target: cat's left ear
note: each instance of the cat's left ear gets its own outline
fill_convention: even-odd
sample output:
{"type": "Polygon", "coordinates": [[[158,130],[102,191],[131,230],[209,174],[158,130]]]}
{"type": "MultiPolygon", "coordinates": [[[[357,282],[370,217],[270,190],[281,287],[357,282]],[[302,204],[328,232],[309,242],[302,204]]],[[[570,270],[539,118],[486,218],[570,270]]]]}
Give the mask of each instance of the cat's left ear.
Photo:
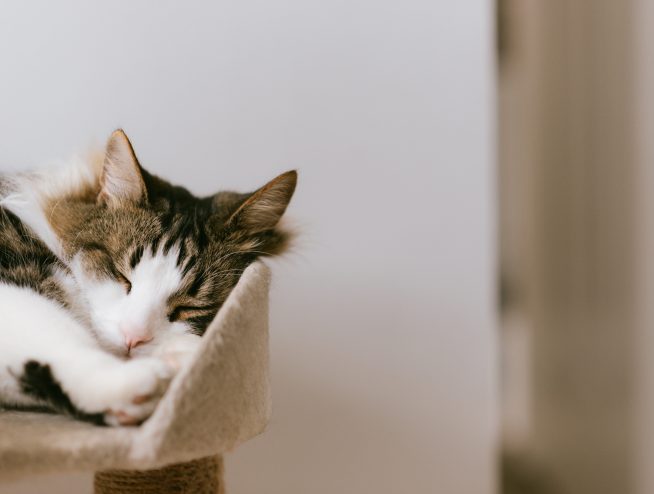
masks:
{"type": "Polygon", "coordinates": [[[147,191],[141,168],[129,139],[121,128],[112,133],[106,147],[101,182],[101,188],[98,201],[111,207],[115,207],[125,203],[147,203],[147,191]]]}
{"type": "Polygon", "coordinates": [[[231,216],[226,223],[250,234],[255,234],[272,230],[276,227],[287,207],[293,195],[297,182],[297,173],[294,169],[275,178],[249,196],[231,216]]]}

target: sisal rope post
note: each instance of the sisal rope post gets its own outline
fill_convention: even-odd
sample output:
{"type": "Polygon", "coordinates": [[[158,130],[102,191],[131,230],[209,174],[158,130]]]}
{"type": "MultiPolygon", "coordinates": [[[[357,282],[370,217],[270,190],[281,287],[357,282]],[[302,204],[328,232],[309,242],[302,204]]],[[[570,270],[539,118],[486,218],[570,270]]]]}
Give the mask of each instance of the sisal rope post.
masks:
{"type": "Polygon", "coordinates": [[[120,470],[113,470],[97,472],[94,479],[94,494],[225,494],[223,472],[224,472],[222,455],[215,455],[184,463],[170,465],[159,469],[142,471],[120,470]]]}

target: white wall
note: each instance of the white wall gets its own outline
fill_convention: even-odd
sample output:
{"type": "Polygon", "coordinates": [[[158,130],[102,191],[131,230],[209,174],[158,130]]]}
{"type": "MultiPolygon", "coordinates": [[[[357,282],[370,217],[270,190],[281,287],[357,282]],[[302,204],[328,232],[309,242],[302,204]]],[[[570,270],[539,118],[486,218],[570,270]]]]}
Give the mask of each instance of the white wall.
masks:
{"type": "MultiPolygon", "coordinates": [[[[305,227],[297,254],[275,266],[272,306],[272,347],[275,412],[268,432],[228,457],[228,480],[231,493],[326,493],[339,492],[483,494],[493,492],[496,421],[494,271],[494,73],[491,2],[343,0],[217,1],[213,2],[4,2],[0,10],[0,163],[4,169],[38,163],[104,139],[117,125],[126,128],[145,167],[204,194],[223,187],[249,189],[291,166],[300,169],[299,189],[289,212],[305,227]]],[[[39,491],[33,484],[22,484],[22,492],[39,491]]]]}

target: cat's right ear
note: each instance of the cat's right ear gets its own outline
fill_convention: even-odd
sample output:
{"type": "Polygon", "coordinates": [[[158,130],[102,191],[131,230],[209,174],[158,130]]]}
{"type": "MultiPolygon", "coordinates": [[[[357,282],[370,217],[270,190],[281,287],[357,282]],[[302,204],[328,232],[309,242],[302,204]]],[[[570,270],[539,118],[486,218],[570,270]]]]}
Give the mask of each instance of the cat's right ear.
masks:
{"type": "Polygon", "coordinates": [[[101,182],[101,186],[98,201],[111,207],[115,207],[127,203],[139,204],[147,202],[147,191],[143,176],[142,171],[131,144],[127,136],[121,128],[112,133],[106,147],[101,182]]]}

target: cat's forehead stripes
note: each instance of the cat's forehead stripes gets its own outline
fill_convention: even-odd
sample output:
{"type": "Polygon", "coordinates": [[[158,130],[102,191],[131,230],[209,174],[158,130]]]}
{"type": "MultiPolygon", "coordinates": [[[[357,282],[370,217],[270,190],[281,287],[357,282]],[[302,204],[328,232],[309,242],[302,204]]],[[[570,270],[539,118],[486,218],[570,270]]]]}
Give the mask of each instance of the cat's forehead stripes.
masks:
{"type": "Polygon", "coordinates": [[[212,263],[210,252],[210,234],[207,230],[209,212],[203,209],[191,209],[185,214],[176,213],[162,214],[159,219],[161,229],[146,242],[147,246],[140,245],[135,248],[131,255],[130,264],[133,267],[143,255],[143,250],[149,250],[167,255],[174,251],[176,266],[180,269],[182,280],[182,286],[192,295],[197,295],[202,285],[211,280],[206,275],[212,263]]]}
{"type": "Polygon", "coordinates": [[[135,248],[130,258],[130,266],[133,270],[140,261],[144,253],[145,247],[145,246],[141,244],[135,248]]]}
{"type": "Polygon", "coordinates": [[[179,290],[182,280],[182,274],[176,261],[178,252],[178,247],[171,247],[166,253],[161,247],[157,252],[144,251],[139,263],[133,268],[129,278],[132,285],[132,292],[133,298],[138,298],[145,302],[151,299],[162,299],[151,301],[158,304],[166,303],[168,298],[173,294],[179,290]]]}
{"type": "MultiPolygon", "coordinates": [[[[207,247],[205,243],[208,237],[202,225],[195,220],[191,221],[180,215],[165,215],[160,223],[168,229],[158,231],[150,238],[143,239],[130,250],[128,263],[130,271],[136,271],[142,262],[161,257],[167,259],[167,264],[171,269],[174,267],[179,276],[178,292],[192,296],[198,295],[202,287],[212,281],[206,275],[208,262],[206,254],[207,247]]],[[[210,297],[212,293],[204,293],[210,297]]]]}

